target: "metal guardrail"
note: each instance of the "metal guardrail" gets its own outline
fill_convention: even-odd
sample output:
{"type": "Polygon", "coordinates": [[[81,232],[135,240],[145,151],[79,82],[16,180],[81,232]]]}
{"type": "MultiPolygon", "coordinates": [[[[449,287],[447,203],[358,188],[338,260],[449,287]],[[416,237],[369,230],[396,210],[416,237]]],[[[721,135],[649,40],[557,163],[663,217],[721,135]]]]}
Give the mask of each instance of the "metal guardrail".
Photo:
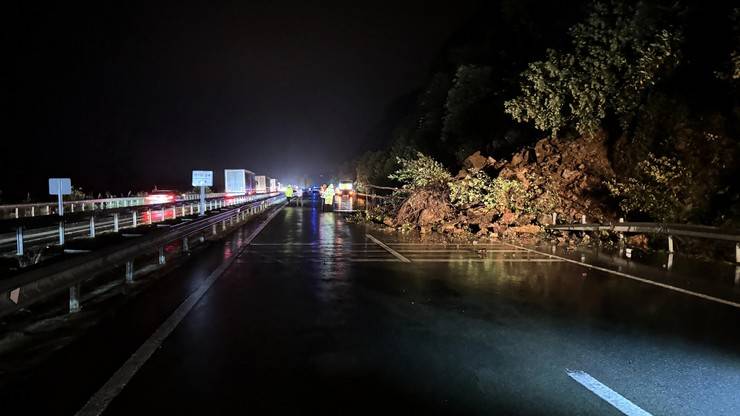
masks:
{"type": "Polygon", "coordinates": [[[69,312],[77,312],[80,308],[80,287],[81,283],[118,266],[125,265],[124,281],[132,284],[134,275],[134,260],[138,257],[158,253],[158,264],[162,265],[166,262],[164,246],[176,241],[182,241],[182,252],[189,252],[191,240],[195,235],[202,242],[207,234],[217,234],[220,223],[222,232],[227,229],[227,223],[232,224],[241,222],[250,216],[265,211],[269,206],[284,202],[284,195],[278,194],[269,198],[240,205],[223,212],[186,222],[170,228],[156,231],[129,241],[30,271],[0,282],[0,317],[23,307],[27,307],[69,288],[69,312]]]}
{"type": "Polygon", "coordinates": [[[546,230],[567,231],[602,231],[613,232],[622,234],[629,233],[643,233],[665,235],[668,240],[668,253],[674,253],[673,236],[682,236],[696,238],[701,238],[735,242],[736,262],[740,264],[740,230],[734,230],[722,229],[718,227],[699,225],[640,222],[620,222],[613,224],[565,224],[549,225],[545,227],[546,230]]]}
{"type": "MultiPolygon", "coordinates": [[[[64,210],[71,213],[82,211],[89,211],[124,208],[128,207],[148,205],[146,202],[146,196],[133,196],[129,197],[121,197],[90,199],[82,200],[63,201],[64,210]]],[[[0,219],[32,217],[48,215],[57,215],[58,212],[57,201],[47,202],[29,203],[0,205],[0,219]]],[[[190,193],[181,195],[179,200],[174,202],[191,201],[199,199],[199,194],[190,193]]],[[[208,199],[225,197],[225,193],[211,193],[206,195],[208,199]]]]}
{"type": "MultiPolygon", "coordinates": [[[[26,235],[30,230],[43,228],[58,227],[58,244],[65,245],[65,224],[85,222],[89,223],[89,237],[96,237],[96,218],[103,216],[109,216],[113,218],[113,232],[117,232],[121,228],[122,215],[130,215],[130,225],[134,228],[141,224],[151,224],[153,220],[153,213],[159,213],[159,220],[162,221],[180,216],[199,214],[199,205],[195,199],[153,205],[136,205],[125,207],[72,212],[66,212],[64,216],[49,215],[0,219],[0,232],[16,232],[16,255],[24,255],[26,235]],[[171,218],[166,218],[168,214],[171,218]]],[[[205,212],[276,195],[276,194],[245,195],[226,198],[223,194],[211,194],[217,196],[206,199],[205,212]]]]}

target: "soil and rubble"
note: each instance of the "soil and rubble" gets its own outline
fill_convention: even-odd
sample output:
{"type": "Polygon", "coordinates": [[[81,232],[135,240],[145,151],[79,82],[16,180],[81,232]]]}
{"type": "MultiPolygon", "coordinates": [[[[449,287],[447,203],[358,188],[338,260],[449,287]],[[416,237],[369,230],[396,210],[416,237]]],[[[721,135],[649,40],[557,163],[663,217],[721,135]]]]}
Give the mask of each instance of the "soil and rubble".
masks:
{"type": "Polygon", "coordinates": [[[496,160],[476,152],[464,160],[462,169],[451,181],[459,181],[480,170],[491,177],[516,181],[519,185],[513,208],[508,210],[493,209],[477,204],[461,209],[453,205],[446,189],[418,189],[409,193],[400,208],[385,215],[382,222],[388,226],[404,229],[418,229],[422,234],[437,232],[457,237],[485,237],[490,238],[542,235],[544,225],[552,224],[554,213],[559,222],[579,222],[585,214],[588,221],[614,221],[618,215],[602,201],[608,192],[603,184],[615,176],[608,158],[608,148],[603,135],[572,140],[544,138],[531,147],[525,148],[515,154],[508,160],[496,160]]]}

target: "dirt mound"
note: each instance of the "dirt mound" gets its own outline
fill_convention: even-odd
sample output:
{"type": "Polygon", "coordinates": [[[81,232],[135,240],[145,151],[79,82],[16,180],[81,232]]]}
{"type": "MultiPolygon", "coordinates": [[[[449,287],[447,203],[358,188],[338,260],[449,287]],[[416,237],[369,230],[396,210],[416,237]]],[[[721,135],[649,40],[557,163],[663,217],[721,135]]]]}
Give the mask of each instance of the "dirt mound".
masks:
{"type": "Polygon", "coordinates": [[[586,215],[587,221],[612,221],[616,216],[615,212],[603,202],[608,193],[604,183],[615,176],[608,158],[608,150],[605,135],[596,135],[592,137],[582,137],[572,140],[553,138],[546,138],[537,142],[534,147],[524,149],[513,155],[510,161],[499,162],[494,167],[500,169],[498,176],[505,179],[514,179],[521,183],[526,193],[540,209],[540,215],[534,221],[543,224],[551,223],[551,212],[557,213],[558,217],[567,222],[575,222],[580,220],[582,215],[586,215]]]}
{"type": "Polygon", "coordinates": [[[449,202],[449,198],[443,191],[435,190],[419,190],[412,193],[406,201],[401,205],[396,216],[396,224],[414,224],[424,228],[440,223],[452,216],[453,212],[453,208],[449,202]]]}

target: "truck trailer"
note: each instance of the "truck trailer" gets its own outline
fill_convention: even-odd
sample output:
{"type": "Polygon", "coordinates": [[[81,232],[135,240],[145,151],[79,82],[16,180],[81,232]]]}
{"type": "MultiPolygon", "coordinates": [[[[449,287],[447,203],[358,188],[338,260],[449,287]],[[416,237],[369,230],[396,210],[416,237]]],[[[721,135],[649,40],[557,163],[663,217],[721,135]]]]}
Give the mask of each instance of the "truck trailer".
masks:
{"type": "Polygon", "coordinates": [[[267,177],[263,175],[257,175],[259,176],[255,176],[256,185],[255,189],[256,193],[260,194],[264,194],[268,192],[268,186],[269,182],[267,181],[267,177]]]}
{"type": "Polygon", "coordinates": [[[249,170],[243,169],[225,169],[225,192],[229,195],[251,195],[256,192],[255,179],[255,174],[249,170]]]}

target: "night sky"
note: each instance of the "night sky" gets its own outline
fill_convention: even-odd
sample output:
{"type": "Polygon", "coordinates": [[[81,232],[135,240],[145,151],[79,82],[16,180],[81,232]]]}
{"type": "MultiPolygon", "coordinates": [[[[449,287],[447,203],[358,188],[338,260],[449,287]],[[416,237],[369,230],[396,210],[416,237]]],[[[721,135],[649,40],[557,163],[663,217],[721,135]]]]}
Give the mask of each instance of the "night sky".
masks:
{"type": "Polygon", "coordinates": [[[439,4],[421,1],[356,4],[352,1],[332,2],[281,1],[239,2],[230,5],[130,3],[82,5],[71,2],[15,6],[10,11],[9,37],[13,48],[9,78],[10,118],[4,127],[0,187],[6,202],[30,191],[44,199],[46,177],[67,176],[86,190],[121,192],[173,187],[188,189],[190,169],[212,169],[220,180],[223,168],[245,168],[289,181],[305,173],[313,177],[376,145],[367,138],[393,100],[420,87],[426,79],[432,60],[441,52],[446,41],[475,11],[475,0],[439,4]]]}

